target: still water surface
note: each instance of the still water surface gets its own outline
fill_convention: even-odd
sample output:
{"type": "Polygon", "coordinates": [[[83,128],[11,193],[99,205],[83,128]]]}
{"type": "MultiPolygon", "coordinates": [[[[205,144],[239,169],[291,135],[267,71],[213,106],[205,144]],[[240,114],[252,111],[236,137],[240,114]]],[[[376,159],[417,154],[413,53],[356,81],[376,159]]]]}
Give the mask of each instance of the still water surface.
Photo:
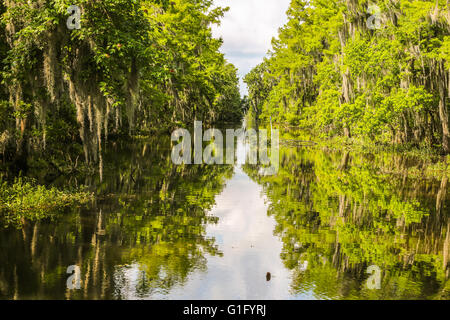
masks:
{"type": "MultiPolygon", "coordinates": [[[[0,298],[5,299],[450,299],[450,248],[449,199],[447,195],[448,178],[428,178],[412,174],[410,169],[420,167],[420,160],[391,154],[355,154],[309,147],[283,146],[280,152],[280,173],[271,177],[258,177],[258,168],[250,165],[220,166],[174,166],[170,157],[170,141],[169,137],[144,140],[131,144],[110,144],[105,159],[105,170],[103,182],[92,176],[86,181],[69,181],[94,186],[100,198],[88,208],[70,210],[54,220],[26,223],[22,229],[8,228],[0,231],[0,298]],[[367,286],[367,267],[377,265],[381,271],[381,289],[371,291],[367,286]],[[72,265],[80,266],[80,290],[67,290],[67,268],[72,265]]],[[[245,146],[239,145],[236,152],[240,164],[245,156],[245,146]]]]}

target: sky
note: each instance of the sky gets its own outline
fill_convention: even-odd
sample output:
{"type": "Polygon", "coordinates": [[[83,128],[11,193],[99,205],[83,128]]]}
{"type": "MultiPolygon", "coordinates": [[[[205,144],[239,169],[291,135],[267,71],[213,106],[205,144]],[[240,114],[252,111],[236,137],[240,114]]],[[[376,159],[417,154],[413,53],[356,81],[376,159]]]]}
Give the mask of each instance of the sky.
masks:
{"type": "Polygon", "coordinates": [[[213,26],[213,33],[216,38],[222,37],[224,43],[221,49],[228,61],[234,64],[239,70],[239,75],[241,79],[241,95],[247,95],[247,89],[242,79],[251,69],[263,61],[263,58],[271,47],[271,42],[272,38],[277,36],[279,28],[283,26],[287,21],[286,12],[289,6],[290,0],[215,0],[213,5],[223,7],[231,7],[223,19],[220,26],[213,26]]]}

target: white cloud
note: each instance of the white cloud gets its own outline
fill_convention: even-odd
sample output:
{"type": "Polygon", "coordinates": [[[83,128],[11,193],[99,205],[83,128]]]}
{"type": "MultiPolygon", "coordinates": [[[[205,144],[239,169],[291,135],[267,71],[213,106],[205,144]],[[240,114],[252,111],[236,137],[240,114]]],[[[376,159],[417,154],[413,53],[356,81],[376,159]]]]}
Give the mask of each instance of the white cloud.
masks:
{"type": "MultiPolygon", "coordinates": [[[[263,58],[271,47],[271,39],[278,35],[278,29],[284,25],[287,21],[286,12],[289,6],[290,0],[214,0],[215,6],[226,7],[230,7],[230,9],[225,15],[220,26],[213,27],[214,37],[223,37],[224,43],[221,50],[225,54],[227,59],[239,69],[239,74],[241,78],[260,62],[262,62],[263,58]]],[[[247,94],[247,90],[241,79],[241,93],[247,94]]]]}

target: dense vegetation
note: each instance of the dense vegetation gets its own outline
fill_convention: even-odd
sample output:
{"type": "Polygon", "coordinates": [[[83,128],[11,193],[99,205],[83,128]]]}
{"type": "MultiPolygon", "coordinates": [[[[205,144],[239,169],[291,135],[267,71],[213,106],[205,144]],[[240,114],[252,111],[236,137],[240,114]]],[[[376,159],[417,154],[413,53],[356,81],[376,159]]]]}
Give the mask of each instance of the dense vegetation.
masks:
{"type": "Polygon", "coordinates": [[[448,111],[450,103],[450,2],[446,0],[293,0],[288,11],[288,23],[280,29],[278,38],[273,40],[273,47],[267,58],[247,75],[245,80],[249,88],[249,99],[253,116],[260,121],[273,120],[285,125],[312,129],[319,136],[337,136],[356,137],[385,144],[407,144],[424,148],[435,148],[440,152],[448,154],[450,150],[450,137],[448,111]]]}
{"type": "Polygon", "coordinates": [[[211,24],[219,23],[226,9],[212,7],[212,0],[176,0],[170,1],[148,0],[108,0],[102,1],[80,0],[75,2],[66,0],[8,0],[0,3],[0,63],[1,73],[0,96],[0,160],[4,163],[14,163],[17,171],[26,169],[32,152],[42,162],[46,162],[57,171],[71,171],[81,163],[83,158],[88,165],[102,163],[102,150],[108,138],[182,126],[196,119],[207,122],[240,120],[242,115],[236,68],[227,62],[219,51],[222,41],[212,37],[211,24]],[[81,8],[81,29],[69,30],[66,25],[69,6],[75,4],[81,8]]]}
{"type": "MultiPolygon", "coordinates": [[[[262,189],[269,216],[275,221],[274,236],[282,240],[281,260],[290,273],[292,295],[337,299],[450,299],[450,233],[447,164],[386,152],[356,152],[310,141],[310,133],[340,141],[355,137],[378,145],[395,144],[424,148],[450,154],[450,134],[448,114],[450,103],[450,0],[291,0],[287,23],[281,30],[268,57],[246,76],[250,96],[240,99],[236,69],[220,54],[221,39],[213,39],[210,26],[219,22],[226,9],[213,8],[212,0],[4,0],[0,5],[0,226],[5,227],[0,234],[0,299],[57,298],[77,299],[154,298],[178,290],[192,290],[186,285],[192,275],[205,280],[209,257],[229,257],[222,237],[228,230],[219,230],[215,239],[206,229],[219,221],[212,208],[229,215],[215,200],[227,185],[248,204],[240,184],[228,184],[236,168],[230,165],[176,165],[172,162],[168,130],[200,120],[208,124],[240,120],[246,110],[250,110],[247,125],[272,122],[286,130],[281,141],[279,173],[263,177],[257,165],[243,165],[244,172],[262,189]],[[82,269],[81,290],[67,290],[66,281],[68,265],[77,265],[82,269]],[[365,285],[370,264],[382,268],[382,290],[369,290],[365,285]],[[76,4],[82,8],[81,30],[67,29],[68,6],[76,4]]],[[[250,246],[254,260],[266,252],[250,246]]],[[[253,271],[251,262],[243,267],[242,275],[253,271]]],[[[273,274],[277,283],[283,282],[280,274],[273,274]]],[[[245,223],[225,219],[232,226],[245,223]]]]}

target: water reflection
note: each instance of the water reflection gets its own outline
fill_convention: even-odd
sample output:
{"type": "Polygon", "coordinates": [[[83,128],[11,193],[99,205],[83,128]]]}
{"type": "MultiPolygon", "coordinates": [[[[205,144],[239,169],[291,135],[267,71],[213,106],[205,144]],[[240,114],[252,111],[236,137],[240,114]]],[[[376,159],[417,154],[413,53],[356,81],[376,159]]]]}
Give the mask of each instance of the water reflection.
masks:
{"type": "MultiPolygon", "coordinates": [[[[280,152],[280,170],[277,176],[260,177],[256,166],[176,166],[171,163],[169,137],[121,145],[111,144],[106,155],[103,182],[94,177],[72,183],[86,183],[95,187],[101,196],[91,208],[66,213],[55,221],[28,222],[21,230],[10,228],[0,232],[0,298],[5,299],[345,299],[419,299],[450,299],[449,263],[450,227],[448,216],[447,177],[437,180],[408,174],[409,167],[417,165],[418,160],[391,154],[357,154],[299,147],[283,146],[280,152]],[[368,290],[366,269],[372,265],[378,265],[382,271],[381,290],[368,290]],[[81,290],[67,290],[67,268],[70,264],[81,267],[81,290]]],[[[240,144],[236,149],[238,163],[242,163],[248,148],[240,144]]]]}
{"type": "Polygon", "coordinates": [[[256,175],[257,169],[247,166],[245,171],[262,186],[271,204],[268,212],[277,222],[275,233],[282,238],[283,246],[281,257],[285,266],[294,273],[291,288],[294,296],[313,290],[315,297],[333,299],[450,299],[449,268],[449,232],[447,188],[448,179],[445,175],[441,181],[408,175],[409,166],[418,163],[397,155],[381,154],[377,155],[308,150],[304,148],[284,148],[281,153],[282,160],[280,173],[276,177],[262,178],[256,175]],[[366,284],[368,277],[367,268],[372,265],[380,266],[382,273],[381,290],[369,290],[366,284]]]}
{"type": "Polygon", "coordinates": [[[107,299],[128,297],[127,288],[131,287],[129,273],[137,264],[135,292],[136,298],[145,297],[158,292],[168,292],[172,286],[185,283],[192,272],[206,269],[206,256],[222,255],[213,238],[206,235],[205,225],[217,223],[217,218],[207,213],[214,204],[216,196],[233,173],[233,166],[174,166],[170,159],[170,141],[148,141],[128,146],[112,147],[106,157],[105,176],[97,191],[103,195],[92,208],[64,215],[55,222],[45,221],[26,224],[22,230],[8,229],[0,232],[0,297],[9,299],[48,298],[58,299],[69,298],[107,299]],[[71,265],[78,265],[81,269],[82,290],[66,290],[66,268],[71,265]]]}

